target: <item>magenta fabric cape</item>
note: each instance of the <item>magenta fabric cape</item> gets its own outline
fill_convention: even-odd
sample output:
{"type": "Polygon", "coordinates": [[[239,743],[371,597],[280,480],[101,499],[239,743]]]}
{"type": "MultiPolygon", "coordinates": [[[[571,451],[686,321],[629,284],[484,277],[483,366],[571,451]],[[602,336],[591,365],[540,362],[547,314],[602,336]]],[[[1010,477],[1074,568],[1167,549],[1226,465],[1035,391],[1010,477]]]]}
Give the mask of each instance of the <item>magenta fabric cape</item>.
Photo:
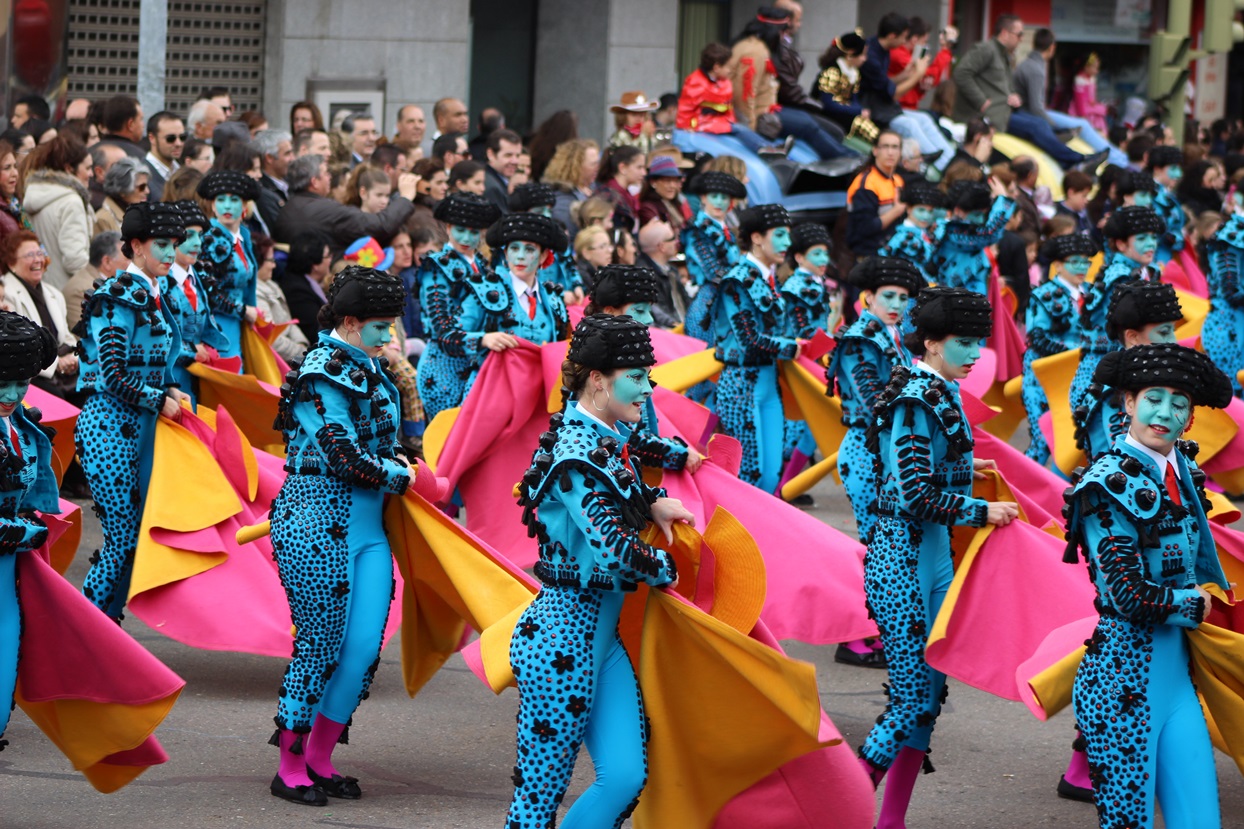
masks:
{"type": "Polygon", "coordinates": [[[1013,377],[1020,376],[1023,371],[1023,356],[1026,349],[1025,337],[1010,314],[1002,298],[999,278],[995,267],[989,277],[988,297],[993,311],[993,331],[987,345],[997,354],[995,380],[1004,383],[1013,377]]]}

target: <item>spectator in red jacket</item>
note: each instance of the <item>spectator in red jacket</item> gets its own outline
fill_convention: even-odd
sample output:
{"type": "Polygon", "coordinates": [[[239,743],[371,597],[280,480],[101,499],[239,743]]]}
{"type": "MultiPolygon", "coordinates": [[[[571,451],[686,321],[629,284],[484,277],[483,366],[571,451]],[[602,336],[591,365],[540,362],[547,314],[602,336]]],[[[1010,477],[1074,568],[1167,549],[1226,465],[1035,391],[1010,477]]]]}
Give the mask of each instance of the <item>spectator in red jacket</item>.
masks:
{"type": "Polygon", "coordinates": [[[733,85],[730,79],[731,48],[719,43],[710,43],[702,50],[699,67],[684,80],[679,100],[676,127],[683,130],[733,136],[754,153],[767,145],[764,138],[749,128],[737,123],[733,109],[733,85]]]}
{"type": "MultiPolygon", "coordinates": [[[[958,31],[952,26],[948,26],[939,33],[939,45],[937,53],[917,82],[899,97],[899,103],[905,109],[918,109],[925,94],[948,79],[953,57],[953,52],[958,40],[958,31]]],[[[918,16],[909,19],[910,28],[906,43],[891,50],[890,57],[889,75],[893,79],[909,65],[913,56],[927,57],[930,26],[918,16]]]]}

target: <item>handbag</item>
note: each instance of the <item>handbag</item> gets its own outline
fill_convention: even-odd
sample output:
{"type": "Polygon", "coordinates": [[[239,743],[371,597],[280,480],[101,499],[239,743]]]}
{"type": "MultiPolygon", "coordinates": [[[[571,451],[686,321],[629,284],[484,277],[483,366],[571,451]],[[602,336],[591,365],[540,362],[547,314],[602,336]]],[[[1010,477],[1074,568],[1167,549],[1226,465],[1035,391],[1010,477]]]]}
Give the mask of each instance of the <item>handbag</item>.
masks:
{"type": "Polygon", "coordinates": [[[779,138],[782,130],[782,125],[780,117],[776,112],[768,112],[757,116],[755,131],[763,137],[770,140],[775,140],[779,138]]]}

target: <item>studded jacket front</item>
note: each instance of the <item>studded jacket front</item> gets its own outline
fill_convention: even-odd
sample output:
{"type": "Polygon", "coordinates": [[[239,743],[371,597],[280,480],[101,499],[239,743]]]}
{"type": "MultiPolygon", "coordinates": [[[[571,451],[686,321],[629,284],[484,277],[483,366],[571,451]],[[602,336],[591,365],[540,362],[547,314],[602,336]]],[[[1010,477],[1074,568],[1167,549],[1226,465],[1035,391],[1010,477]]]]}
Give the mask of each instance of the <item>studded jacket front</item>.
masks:
{"type": "Polygon", "coordinates": [[[246,307],[254,307],[257,303],[256,289],[258,269],[250,238],[250,231],[243,224],[239,230],[242,252],[238,253],[238,245],[231,231],[217,220],[213,219],[204,234],[201,258],[212,311],[216,314],[240,319],[244,316],[246,307]]]}
{"type": "Polygon", "coordinates": [[[46,526],[32,511],[55,513],[59,511],[58,487],[51,465],[52,452],[50,439],[37,424],[38,410],[28,410],[19,405],[8,419],[19,440],[16,448],[12,443],[13,434],[7,429],[0,430],[0,487],[0,555],[10,555],[35,549],[43,544],[47,536],[46,526]]]}
{"type": "Polygon", "coordinates": [[[866,309],[858,319],[840,334],[827,373],[830,394],[836,391],[841,399],[844,425],[866,427],[871,421],[875,402],[891,378],[891,373],[896,366],[911,366],[912,356],[900,339],[896,340],[882,321],[866,309]]]}
{"type": "Polygon", "coordinates": [[[797,348],[796,340],[786,335],[785,302],[781,294],[748,258],[731,268],[721,281],[720,292],[712,308],[712,322],[715,339],[715,355],[718,360],[733,366],[749,366],[772,365],[781,359],[793,359],[797,348]]]}

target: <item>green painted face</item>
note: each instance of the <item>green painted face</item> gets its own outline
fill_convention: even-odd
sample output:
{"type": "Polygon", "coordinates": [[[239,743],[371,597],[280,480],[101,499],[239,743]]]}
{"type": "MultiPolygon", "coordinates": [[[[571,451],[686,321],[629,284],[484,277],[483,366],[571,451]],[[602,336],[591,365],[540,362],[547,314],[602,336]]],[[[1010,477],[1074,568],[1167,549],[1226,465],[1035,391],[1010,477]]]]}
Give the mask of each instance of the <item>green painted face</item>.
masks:
{"type": "Polygon", "coordinates": [[[785,255],[791,244],[790,227],[778,227],[769,230],[769,244],[772,249],[774,254],[779,258],[785,255]]]}
{"type": "Polygon", "coordinates": [[[809,264],[819,269],[827,268],[830,262],[830,255],[827,246],[823,245],[815,245],[807,251],[804,255],[809,264]]]}
{"type": "Polygon", "coordinates": [[[1172,181],[1177,182],[1183,178],[1183,168],[1179,165],[1171,165],[1166,168],[1166,174],[1172,181]]]}
{"type": "Polygon", "coordinates": [[[30,386],[30,381],[7,380],[9,381],[0,381],[0,417],[9,417],[21,403],[30,386]]]}
{"type": "Polygon", "coordinates": [[[450,239],[455,246],[461,249],[466,249],[473,253],[479,247],[481,231],[478,229],[450,225],[448,228],[450,239]]]}
{"type": "Polygon", "coordinates": [[[1145,207],[1152,207],[1153,195],[1148,191],[1136,191],[1133,195],[1135,205],[1145,207]]]}
{"type": "Polygon", "coordinates": [[[392,338],[391,329],[393,320],[380,318],[365,321],[360,330],[360,341],[365,348],[378,349],[388,344],[392,338]]]}
{"type": "Polygon", "coordinates": [[[1091,266],[1091,260],[1083,256],[1076,255],[1069,258],[1063,262],[1062,267],[1064,272],[1074,276],[1081,277],[1085,276],[1088,272],[1091,266]]]}
{"type": "Polygon", "coordinates": [[[986,340],[972,337],[952,337],[944,343],[943,357],[947,367],[955,370],[968,369],[980,358],[981,352],[986,340]]]}
{"type": "Polygon", "coordinates": [[[1184,393],[1176,389],[1165,387],[1151,387],[1142,390],[1136,399],[1134,422],[1132,433],[1141,443],[1164,453],[1169,450],[1169,446],[1182,435],[1188,424],[1192,411],[1191,399],[1184,393]]]}
{"type": "Polygon", "coordinates": [[[648,368],[634,368],[626,370],[614,378],[613,389],[613,397],[621,403],[630,406],[643,403],[652,393],[653,389],[650,381],[648,368]]]}
{"type": "Polygon", "coordinates": [[[949,214],[949,210],[946,208],[933,208],[933,217],[935,221],[943,221],[949,214]]]}
{"type": "Polygon", "coordinates": [[[225,224],[230,225],[240,222],[242,217],[243,200],[239,195],[225,193],[214,197],[213,204],[216,217],[225,224]]]}
{"type": "Polygon", "coordinates": [[[640,323],[651,326],[654,320],[652,312],[651,303],[645,302],[636,302],[624,306],[622,310],[623,314],[630,316],[640,323]]]}
{"type": "Polygon", "coordinates": [[[186,256],[197,258],[201,251],[202,243],[202,233],[200,229],[192,226],[186,228],[186,238],[177,248],[178,252],[186,256]]]}
{"type": "Polygon", "coordinates": [[[983,211],[974,211],[967,213],[964,217],[964,221],[973,225],[984,225],[987,220],[987,212],[982,210],[983,211]]]}
{"type": "Polygon", "coordinates": [[[537,271],[542,252],[542,248],[538,245],[525,241],[514,241],[505,247],[505,256],[507,265],[510,271],[514,276],[523,278],[537,271]]]}
{"type": "Polygon", "coordinates": [[[157,238],[151,241],[151,251],[152,255],[158,263],[166,266],[170,265],[175,261],[177,250],[177,245],[175,240],[166,238],[157,238]]]}
{"type": "Polygon", "coordinates": [[[1151,233],[1143,233],[1132,237],[1130,241],[1130,246],[1138,256],[1131,257],[1143,264],[1148,264],[1156,250],[1158,245],[1158,235],[1151,233]]]}
{"type": "Polygon", "coordinates": [[[1142,331],[1148,343],[1158,344],[1161,343],[1173,343],[1177,342],[1176,335],[1176,324],[1172,321],[1145,325],[1142,331]]]}
{"type": "Polygon", "coordinates": [[[914,222],[923,227],[931,223],[934,219],[934,209],[927,206],[917,206],[912,208],[910,215],[914,222]]]}
{"type": "Polygon", "coordinates": [[[909,293],[904,287],[882,285],[873,295],[873,300],[869,310],[888,325],[896,325],[906,311],[909,301],[909,293]]]}
{"type": "Polygon", "coordinates": [[[704,202],[710,207],[718,211],[724,211],[728,210],[731,201],[731,197],[723,193],[707,193],[704,198],[704,202]]]}
{"type": "Polygon", "coordinates": [[[542,205],[530,208],[528,212],[552,218],[552,206],[546,205],[542,205]]]}

